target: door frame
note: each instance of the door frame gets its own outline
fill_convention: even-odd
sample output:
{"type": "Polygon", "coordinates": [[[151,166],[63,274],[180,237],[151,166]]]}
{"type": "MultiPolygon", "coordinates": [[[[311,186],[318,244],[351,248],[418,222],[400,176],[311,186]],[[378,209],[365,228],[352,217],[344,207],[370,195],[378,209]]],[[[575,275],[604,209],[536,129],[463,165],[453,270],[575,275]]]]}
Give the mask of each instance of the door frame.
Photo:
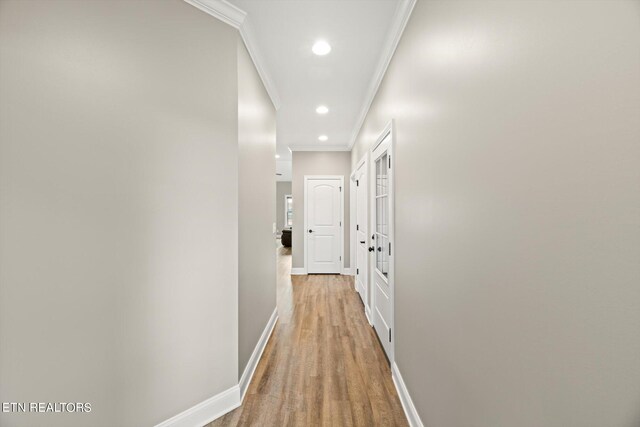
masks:
{"type": "Polygon", "coordinates": [[[350,185],[350,228],[349,232],[350,252],[350,275],[354,276],[354,288],[357,292],[356,270],[357,266],[355,241],[356,243],[356,221],[357,223],[356,211],[357,201],[355,200],[356,196],[356,189],[354,185],[357,169],[352,172],[349,179],[350,185]]]}
{"type": "MultiPolygon", "coordinates": [[[[395,127],[393,119],[387,123],[387,124],[374,143],[368,151],[369,159],[369,185],[370,189],[369,196],[370,201],[375,200],[375,186],[376,180],[374,151],[384,140],[388,135],[390,138],[388,153],[390,165],[388,172],[388,185],[389,213],[388,224],[389,232],[388,236],[391,247],[391,254],[388,261],[389,265],[388,279],[391,305],[390,328],[392,338],[390,348],[390,354],[387,355],[391,366],[394,366],[395,356],[395,343],[396,339],[395,322],[395,255],[396,251],[395,240],[395,166],[394,162],[395,158],[395,127]]],[[[375,296],[375,252],[370,253],[369,260],[370,269],[369,274],[369,291],[371,295],[371,314],[376,307],[375,296]]],[[[376,203],[369,203],[370,209],[369,222],[371,223],[375,215],[376,203]]],[[[375,224],[370,224],[369,235],[375,228],[375,224]]]]}
{"type": "Polygon", "coordinates": [[[342,274],[344,270],[344,195],[346,191],[344,185],[344,175],[304,175],[304,227],[303,231],[304,237],[304,268],[305,274],[308,274],[308,257],[309,253],[308,248],[308,199],[307,195],[308,181],[313,180],[325,180],[340,179],[340,240],[340,271],[336,274],[342,274]]]}
{"type": "MultiPolygon", "coordinates": [[[[357,247],[358,243],[357,234],[357,197],[355,181],[358,170],[364,166],[364,173],[367,179],[367,185],[369,186],[370,177],[369,162],[369,151],[366,151],[360,160],[358,161],[350,178],[352,191],[350,200],[351,212],[351,257],[352,273],[354,277],[354,287],[357,292],[357,268],[360,268],[357,263],[357,247]]],[[[364,285],[366,288],[366,298],[363,298],[364,312],[369,324],[372,325],[371,314],[370,309],[371,305],[370,274],[370,255],[366,256],[367,281],[364,285]]],[[[370,188],[365,188],[366,203],[365,203],[367,240],[369,239],[368,235],[371,228],[370,223],[370,188]]],[[[367,247],[371,244],[367,241],[367,247]]]]}

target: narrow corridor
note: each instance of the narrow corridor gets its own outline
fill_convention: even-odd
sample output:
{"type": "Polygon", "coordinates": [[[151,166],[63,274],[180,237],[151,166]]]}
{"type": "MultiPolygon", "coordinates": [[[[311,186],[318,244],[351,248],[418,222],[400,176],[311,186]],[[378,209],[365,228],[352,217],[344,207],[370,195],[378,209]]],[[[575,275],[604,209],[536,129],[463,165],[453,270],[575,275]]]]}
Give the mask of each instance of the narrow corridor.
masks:
{"type": "Polygon", "coordinates": [[[354,289],[352,276],[326,275],[290,276],[291,248],[278,247],[278,301],[279,319],[257,368],[242,406],[206,426],[224,426],[402,426],[408,425],[395,389],[387,361],[373,330],[367,322],[360,299],[354,289]]]}

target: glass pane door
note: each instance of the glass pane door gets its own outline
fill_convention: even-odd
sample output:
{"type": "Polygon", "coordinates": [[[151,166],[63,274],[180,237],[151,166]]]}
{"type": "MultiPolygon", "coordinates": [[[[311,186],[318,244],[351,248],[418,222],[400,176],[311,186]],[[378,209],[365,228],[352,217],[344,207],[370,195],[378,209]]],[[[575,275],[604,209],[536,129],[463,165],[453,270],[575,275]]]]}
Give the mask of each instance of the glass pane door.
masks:
{"type": "Polygon", "coordinates": [[[388,168],[387,170],[388,157],[386,152],[376,160],[375,169],[376,180],[375,203],[375,211],[376,225],[375,230],[376,252],[376,260],[375,267],[381,274],[387,277],[388,273],[388,250],[389,246],[388,225],[389,202],[388,185],[388,168]]]}

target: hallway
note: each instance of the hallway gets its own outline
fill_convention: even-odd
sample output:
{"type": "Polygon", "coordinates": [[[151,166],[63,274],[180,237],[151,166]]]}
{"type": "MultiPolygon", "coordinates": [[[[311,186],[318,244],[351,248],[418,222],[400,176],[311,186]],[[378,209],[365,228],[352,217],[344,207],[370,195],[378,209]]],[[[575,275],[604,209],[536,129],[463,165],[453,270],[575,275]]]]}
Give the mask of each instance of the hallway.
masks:
{"type": "Polygon", "coordinates": [[[291,249],[280,246],[278,250],[278,302],[279,319],[257,368],[242,406],[206,426],[336,426],[408,426],[394,386],[388,364],[371,326],[367,323],[358,294],[354,290],[352,277],[333,275],[290,276],[291,249]]]}
{"type": "Polygon", "coordinates": [[[0,427],[325,427],[640,427],[640,0],[0,0],[0,427]]]}

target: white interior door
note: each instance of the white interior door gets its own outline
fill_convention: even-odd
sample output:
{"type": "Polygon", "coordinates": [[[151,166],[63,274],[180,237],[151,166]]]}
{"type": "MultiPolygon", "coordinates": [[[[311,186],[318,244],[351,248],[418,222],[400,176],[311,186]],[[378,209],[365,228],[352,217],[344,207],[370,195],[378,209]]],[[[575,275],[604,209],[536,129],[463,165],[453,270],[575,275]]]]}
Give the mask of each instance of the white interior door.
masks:
{"type": "Polygon", "coordinates": [[[356,288],[359,293],[368,313],[369,311],[368,281],[369,263],[369,255],[370,237],[368,231],[368,220],[369,216],[368,207],[368,192],[369,190],[367,176],[367,162],[363,161],[356,171],[355,175],[356,221],[355,243],[356,249],[356,274],[355,276],[356,288]]]}
{"type": "Polygon", "coordinates": [[[389,360],[393,361],[393,279],[392,272],[393,264],[392,252],[393,212],[392,177],[390,173],[391,165],[391,134],[390,129],[372,152],[372,180],[371,185],[372,205],[371,209],[373,230],[372,231],[373,247],[372,258],[372,276],[371,280],[373,296],[373,324],[376,331],[389,360]]]}
{"type": "Polygon", "coordinates": [[[342,195],[343,177],[321,178],[305,177],[306,184],[305,191],[305,246],[307,273],[319,273],[342,274],[342,195]]]}

